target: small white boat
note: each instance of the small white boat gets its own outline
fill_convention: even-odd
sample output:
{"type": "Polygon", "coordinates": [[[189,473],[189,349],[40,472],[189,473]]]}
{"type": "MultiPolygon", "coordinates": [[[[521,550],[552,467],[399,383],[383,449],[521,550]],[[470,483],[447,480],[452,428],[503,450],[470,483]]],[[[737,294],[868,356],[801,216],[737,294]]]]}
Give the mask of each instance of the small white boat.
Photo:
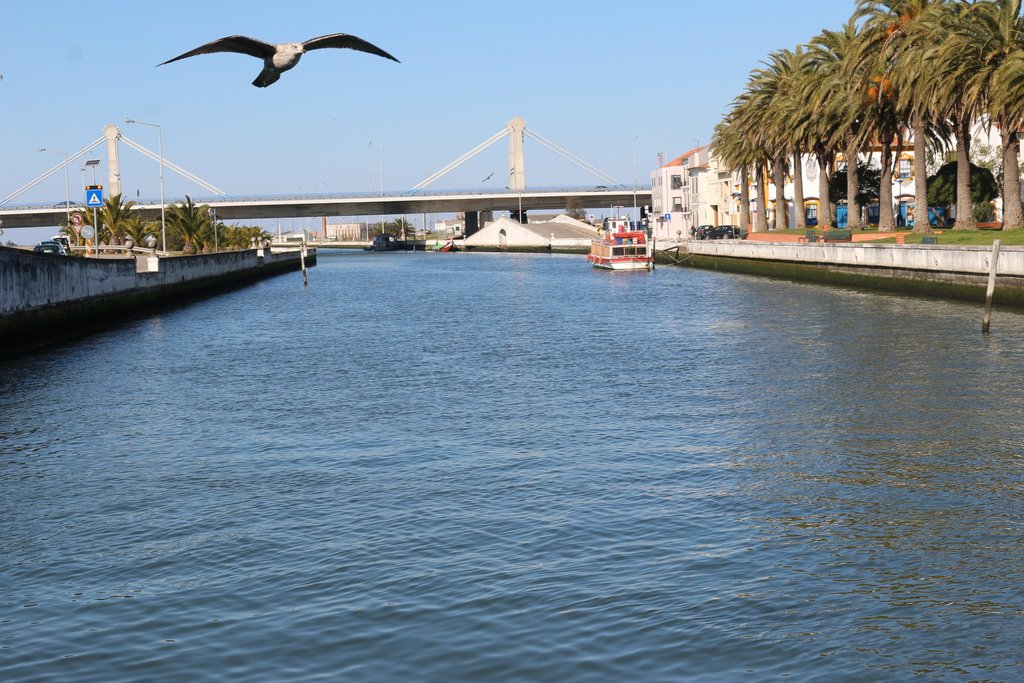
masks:
{"type": "Polygon", "coordinates": [[[651,244],[643,230],[633,230],[627,217],[606,219],[599,233],[599,237],[592,241],[587,260],[593,267],[614,270],[652,270],[654,260],[651,248],[651,244]]]}

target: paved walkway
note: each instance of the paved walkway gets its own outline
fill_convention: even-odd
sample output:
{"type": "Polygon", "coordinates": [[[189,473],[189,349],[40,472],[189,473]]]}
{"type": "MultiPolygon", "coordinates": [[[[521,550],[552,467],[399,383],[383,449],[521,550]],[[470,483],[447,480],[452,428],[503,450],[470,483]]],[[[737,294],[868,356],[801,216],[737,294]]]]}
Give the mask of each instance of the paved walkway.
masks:
{"type": "MultiPolygon", "coordinates": [[[[781,234],[773,231],[756,233],[749,232],[746,239],[752,241],[785,242],[798,242],[804,239],[803,235],[797,234],[781,234]]],[[[866,233],[852,233],[852,242],[867,242],[885,239],[893,237],[897,237],[897,243],[903,243],[905,236],[912,234],[912,231],[903,231],[899,232],[890,232],[880,233],[876,232],[866,233]]]]}

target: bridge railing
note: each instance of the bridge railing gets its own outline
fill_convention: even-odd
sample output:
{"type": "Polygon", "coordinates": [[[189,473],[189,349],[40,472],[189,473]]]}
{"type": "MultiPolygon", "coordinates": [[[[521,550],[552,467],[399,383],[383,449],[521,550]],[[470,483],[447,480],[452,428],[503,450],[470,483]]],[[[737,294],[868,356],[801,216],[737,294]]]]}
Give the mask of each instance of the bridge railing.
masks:
{"type": "MultiPolygon", "coordinates": [[[[301,194],[259,195],[197,196],[190,195],[195,203],[211,205],[240,202],[303,201],[315,201],[360,200],[375,199],[379,200],[453,196],[473,196],[506,195],[510,196],[548,194],[589,193],[593,194],[608,193],[620,194],[634,190],[639,193],[651,192],[651,187],[646,185],[637,187],[609,186],[576,186],[528,188],[520,192],[505,188],[489,189],[472,188],[464,189],[406,191],[385,193],[371,192],[301,194]]],[[[48,210],[64,212],[66,208],[63,202],[53,203],[44,202],[18,205],[5,205],[0,211],[35,211],[48,210]]],[[[133,200],[136,205],[145,206],[160,205],[160,198],[140,198],[133,200]]],[[[86,207],[72,206],[72,211],[86,211],[86,207]]],[[[168,205],[181,200],[173,198],[165,198],[168,205]]]]}

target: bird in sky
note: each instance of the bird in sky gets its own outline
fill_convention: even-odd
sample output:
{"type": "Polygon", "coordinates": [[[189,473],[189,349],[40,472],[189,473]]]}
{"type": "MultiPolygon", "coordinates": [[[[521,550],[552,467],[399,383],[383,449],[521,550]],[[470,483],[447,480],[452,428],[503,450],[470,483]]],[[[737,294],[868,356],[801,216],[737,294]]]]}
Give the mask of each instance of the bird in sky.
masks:
{"type": "Polygon", "coordinates": [[[481,182],[485,182],[489,180],[493,175],[493,171],[492,173],[482,180],[481,182]]]}
{"type": "Polygon", "coordinates": [[[335,33],[314,38],[298,43],[269,44],[246,36],[237,35],[220,38],[157,65],[160,66],[196,55],[223,52],[234,52],[264,59],[264,68],[251,84],[257,87],[266,87],[276,82],[283,72],[295,67],[304,52],[315,49],[330,48],[341,48],[352,49],[377,55],[398,62],[395,57],[371,43],[352,35],[341,33],[335,33]]]}

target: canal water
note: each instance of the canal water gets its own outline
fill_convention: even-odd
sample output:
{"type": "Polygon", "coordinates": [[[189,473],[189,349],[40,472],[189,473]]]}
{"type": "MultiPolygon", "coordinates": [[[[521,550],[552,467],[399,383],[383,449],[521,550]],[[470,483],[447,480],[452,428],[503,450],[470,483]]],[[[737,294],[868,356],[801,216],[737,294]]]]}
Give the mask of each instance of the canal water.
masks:
{"type": "Polygon", "coordinates": [[[664,266],[652,274],[594,272],[580,256],[484,254],[322,253],[305,289],[297,272],[125,324],[95,336],[0,365],[0,681],[736,681],[1023,680],[1024,676],[1024,390],[1024,316],[997,310],[991,337],[980,335],[981,307],[664,266]]]}

